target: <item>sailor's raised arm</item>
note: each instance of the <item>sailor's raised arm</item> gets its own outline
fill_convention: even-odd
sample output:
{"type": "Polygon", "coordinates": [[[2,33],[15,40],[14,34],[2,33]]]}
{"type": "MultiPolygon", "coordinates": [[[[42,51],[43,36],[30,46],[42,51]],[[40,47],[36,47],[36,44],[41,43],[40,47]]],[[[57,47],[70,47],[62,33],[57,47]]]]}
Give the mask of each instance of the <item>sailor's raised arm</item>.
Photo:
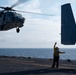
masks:
{"type": "Polygon", "coordinates": [[[55,50],[56,46],[57,42],[55,42],[54,47],[55,50]]]}

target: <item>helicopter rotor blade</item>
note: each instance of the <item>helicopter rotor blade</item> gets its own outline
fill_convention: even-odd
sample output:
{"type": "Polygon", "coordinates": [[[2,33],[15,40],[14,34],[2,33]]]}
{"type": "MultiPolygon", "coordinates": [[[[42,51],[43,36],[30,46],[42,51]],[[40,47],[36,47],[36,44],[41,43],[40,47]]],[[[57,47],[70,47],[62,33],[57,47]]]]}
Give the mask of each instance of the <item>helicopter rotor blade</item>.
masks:
{"type": "Polygon", "coordinates": [[[11,8],[12,8],[21,4],[30,0],[18,0],[16,3],[11,6],[11,8]]]}
{"type": "Polygon", "coordinates": [[[30,12],[24,11],[15,10],[15,11],[25,13],[34,14],[39,15],[50,16],[56,16],[52,14],[48,14],[40,13],[30,12]]]}
{"type": "Polygon", "coordinates": [[[1,9],[4,9],[5,7],[0,6],[1,9]]]}

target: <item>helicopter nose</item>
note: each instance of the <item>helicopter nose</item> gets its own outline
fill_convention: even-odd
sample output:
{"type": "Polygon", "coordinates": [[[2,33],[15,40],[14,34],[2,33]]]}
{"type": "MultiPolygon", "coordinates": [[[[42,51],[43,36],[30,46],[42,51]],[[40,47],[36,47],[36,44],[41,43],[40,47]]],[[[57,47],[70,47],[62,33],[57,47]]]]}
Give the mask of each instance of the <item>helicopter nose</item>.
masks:
{"type": "Polygon", "coordinates": [[[23,18],[23,22],[24,21],[27,19],[23,18]]]}
{"type": "Polygon", "coordinates": [[[18,21],[22,23],[24,23],[25,19],[26,18],[19,18],[18,21]]]}
{"type": "Polygon", "coordinates": [[[24,17],[22,20],[23,24],[26,19],[24,17]]]}

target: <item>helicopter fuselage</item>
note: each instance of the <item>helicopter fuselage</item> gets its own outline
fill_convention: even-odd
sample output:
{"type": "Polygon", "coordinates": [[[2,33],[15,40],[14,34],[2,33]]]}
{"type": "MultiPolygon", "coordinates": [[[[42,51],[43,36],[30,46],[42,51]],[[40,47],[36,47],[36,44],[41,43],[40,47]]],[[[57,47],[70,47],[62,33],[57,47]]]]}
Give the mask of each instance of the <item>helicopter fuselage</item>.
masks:
{"type": "Polygon", "coordinates": [[[7,11],[9,12],[6,11],[0,14],[0,31],[4,31],[9,30],[13,28],[14,28],[18,29],[17,32],[20,32],[18,31],[19,29],[19,28],[23,27],[23,26],[25,19],[26,18],[22,17],[22,15],[15,12],[7,11]]]}

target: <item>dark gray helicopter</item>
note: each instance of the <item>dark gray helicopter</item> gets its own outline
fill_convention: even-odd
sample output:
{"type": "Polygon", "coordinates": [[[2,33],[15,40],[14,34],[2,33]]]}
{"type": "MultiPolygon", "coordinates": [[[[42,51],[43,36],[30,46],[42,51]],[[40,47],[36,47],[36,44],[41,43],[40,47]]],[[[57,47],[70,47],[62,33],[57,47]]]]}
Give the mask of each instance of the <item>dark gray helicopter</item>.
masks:
{"type": "Polygon", "coordinates": [[[19,12],[28,13],[40,15],[52,16],[54,15],[46,14],[36,13],[23,11],[15,10],[12,8],[14,7],[25,2],[30,1],[28,0],[18,0],[17,2],[10,7],[2,7],[0,6],[1,9],[4,9],[0,11],[0,31],[4,31],[9,30],[15,28],[16,28],[16,32],[19,33],[20,31],[19,27],[20,28],[24,26],[25,25],[23,25],[25,20],[24,16],[23,18],[21,14],[15,12],[19,12]]]}
{"type": "MultiPolygon", "coordinates": [[[[10,7],[1,7],[0,5],[1,10],[2,9],[4,10],[0,11],[0,31],[4,31],[9,30],[13,28],[16,28],[17,33],[19,33],[20,29],[19,28],[23,27],[23,26],[25,19],[26,18],[22,17],[22,15],[15,12],[15,11],[17,11],[12,8],[18,5],[22,3],[23,2],[20,3],[20,0],[18,0],[15,4],[10,7]]],[[[26,1],[28,0],[24,0],[26,1]]]]}

